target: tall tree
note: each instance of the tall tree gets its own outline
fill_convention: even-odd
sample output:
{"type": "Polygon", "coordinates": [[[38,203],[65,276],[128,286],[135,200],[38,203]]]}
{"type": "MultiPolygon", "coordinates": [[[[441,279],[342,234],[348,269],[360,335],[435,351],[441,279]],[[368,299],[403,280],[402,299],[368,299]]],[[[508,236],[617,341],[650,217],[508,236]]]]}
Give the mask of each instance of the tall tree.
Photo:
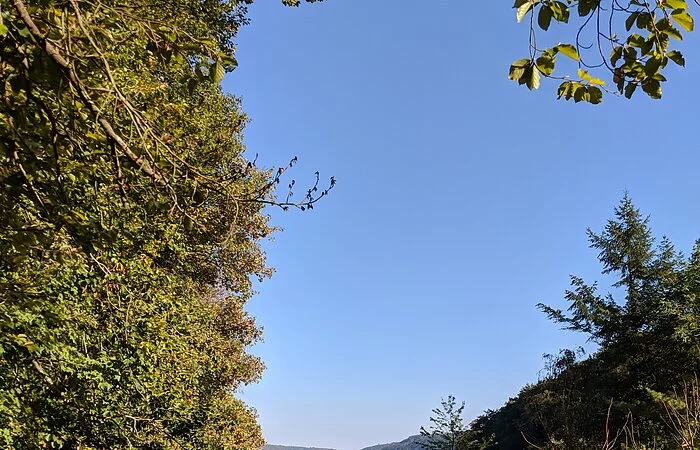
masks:
{"type": "Polygon", "coordinates": [[[572,277],[572,288],[564,294],[569,306],[567,311],[543,305],[538,305],[553,320],[567,329],[583,333],[600,348],[587,359],[579,360],[573,351],[564,351],[557,357],[550,357],[547,374],[537,383],[526,387],[500,410],[490,412],[475,421],[475,430],[495,437],[492,449],[524,448],[531,443],[541,448],[620,448],[618,432],[630,434],[638,443],[671,450],[677,449],[678,433],[669,421],[669,404],[678,404],[667,400],[692,382],[700,369],[698,321],[698,288],[700,281],[697,260],[697,245],[690,258],[684,258],[667,239],[655,240],[647,218],[637,209],[626,194],[615,210],[615,214],[600,233],[588,231],[590,246],[597,250],[603,273],[615,277],[610,293],[600,294],[597,283],[588,283],[579,277],[572,277]]]}
{"type": "Polygon", "coordinates": [[[2,3],[0,26],[0,246],[0,448],[163,448],[226,448],[257,449],[264,442],[253,410],[234,396],[240,386],[258,380],[264,365],[246,349],[260,337],[260,330],[244,310],[255,278],[263,279],[270,274],[259,242],[273,231],[262,208],[266,204],[310,209],[327,191],[313,185],[303,199],[276,202],[273,191],[286,167],[263,171],[245,158],[241,135],[247,119],[235,97],[223,94],[218,84],[226,71],[235,68],[233,37],[246,20],[246,0],[106,0],[16,0],[2,3]]]}

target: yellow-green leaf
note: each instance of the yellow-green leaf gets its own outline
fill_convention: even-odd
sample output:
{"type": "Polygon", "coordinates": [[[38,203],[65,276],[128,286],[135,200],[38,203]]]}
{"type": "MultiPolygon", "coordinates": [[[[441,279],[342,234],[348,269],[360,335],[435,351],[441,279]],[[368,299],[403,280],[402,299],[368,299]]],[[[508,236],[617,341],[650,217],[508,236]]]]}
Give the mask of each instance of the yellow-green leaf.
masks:
{"type": "Polygon", "coordinates": [[[664,6],[674,9],[682,9],[684,10],[688,8],[688,6],[686,0],[667,0],[664,2],[664,6]]]}
{"type": "Polygon", "coordinates": [[[530,90],[537,89],[540,87],[540,79],[541,81],[540,71],[534,68],[530,71],[529,75],[531,76],[527,79],[527,86],[530,90]]]}
{"type": "Polygon", "coordinates": [[[210,74],[211,80],[215,83],[219,83],[223,80],[224,76],[224,68],[222,62],[218,59],[210,68],[210,74]]]}
{"type": "Polygon", "coordinates": [[[516,81],[520,80],[531,63],[531,59],[522,59],[514,62],[511,65],[509,73],[509,79],[516,81]]]}
{"type": "Polygon", "coordinates": [[[586,81],[590,84],[594,85],[605,86],[606,82],[601,79],[593,77],[585,70],[581,69],[578,69],[578,75],[581,79],[586,81]]]}
{"type": "Polygon", "coordinates": [[[559,52],[567,56],[576,61],[580,61],[580,57],[578,52],[575,46],[570,44],[564,44],[560,43],[554,48],[559,52]]]}
{"type": "Polygon", "coordinates": [[[517,10],[516,15],[517,22],[520,23],[528,12],[529,12],[533,5],[532,2],[528,1],[520,6],[517,10]]]}
{"type": "Polygon", "coordinates": [[[675,9],[671,14],[672,19],[679,25],[688,32],[692,32],[694,28],[694,20],[692,16],[685,10],[679,9],[675,9]]]}

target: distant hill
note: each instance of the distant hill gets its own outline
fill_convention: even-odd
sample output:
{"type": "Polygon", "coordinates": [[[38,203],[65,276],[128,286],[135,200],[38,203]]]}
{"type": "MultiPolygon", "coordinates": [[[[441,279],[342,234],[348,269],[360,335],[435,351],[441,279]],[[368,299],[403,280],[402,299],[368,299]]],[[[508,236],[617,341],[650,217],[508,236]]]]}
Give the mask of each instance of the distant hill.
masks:
{"type": "MultiPolygon", "coordinates": [[[[362,450],[423,450],[420,444],[421,442],[425,442],[425,438],[419,435],[415,435],[409,437],[403,441],[372,446],[361,449],[362,450]]],[[[290,446],[266,444],[263,448],[263,450],[335,450],[324,448],[308,447],[290,446]]]]}
{"type": "Polygon", "coordinates": [[[398,442],[383,444],[367,447],[361,450],[423,450],[420,444],[426,441],[427,438],[419,435],[413,435],[402,441],[398,442]]]}
{"type": "Polygon", "coordinates": [[[322,448],[312,447],[305,447],[293,446],[277,445],[267,444],[263,446],[263,450],[335,450],[333,449],[322,448]]]}

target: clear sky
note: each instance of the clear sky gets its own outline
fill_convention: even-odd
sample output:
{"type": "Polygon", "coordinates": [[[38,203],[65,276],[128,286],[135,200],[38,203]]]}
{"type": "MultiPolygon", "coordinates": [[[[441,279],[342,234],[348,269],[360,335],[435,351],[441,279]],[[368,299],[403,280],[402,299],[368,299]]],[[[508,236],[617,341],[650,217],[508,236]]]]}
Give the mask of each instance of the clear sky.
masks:
{"type": "Polygon", "coordinates": [[[241,397],[256,408],[269,443],[353,449],[402,439],[418,432],[442,397],[451,394],[467,402],[466,419],[502,404],[526,383],[536,381],[544,353],[584,343],[584,338],[561,331],[534,308],[539,301],[560,306],[570,273],[600,280],[595,251],[587,247],[585,228],[600,230],[626,189],[651,219],[656,234],[666,234],[686,253],[700,233],[698,116],[700,51],[698,36],[690,36],[684,44],[688,68],[670,71],[662,102],[654,102],[641,95],[631,102],[610,97],[598,107],[556,101],[553,83],[532,94],[507,79],[508,63],[526,54],[527,29],[515,23],[511,1],[335,0],[288,9],[275,0],[258,0],[250,9],[252,24],[239,33],[239,68],[225,78],[224,89],[240,96],[252,121],[246,132],[247,147],[264,165],[283,164],[296,155],[301,161],[292,173],[301,187],[312,180],[314,170],[338,179],[337,189],[311,213],[271,211],[273,223],[284,228],[266,247],[275,276],[262,284],[248,308],[265,328],[265,342],[253,348],[268,366],[261,383],[244,389],[241,397]]]}

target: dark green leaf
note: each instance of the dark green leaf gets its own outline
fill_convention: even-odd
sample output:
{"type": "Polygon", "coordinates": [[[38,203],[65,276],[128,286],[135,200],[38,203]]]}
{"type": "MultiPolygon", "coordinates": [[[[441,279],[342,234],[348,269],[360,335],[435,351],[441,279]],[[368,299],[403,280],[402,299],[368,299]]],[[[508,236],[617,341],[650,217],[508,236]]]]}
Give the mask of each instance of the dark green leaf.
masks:
{"type": "Polygon", "coordinates": [[[660,99],[662,96],[662,91],[660,82],[656,80],[652,79],[646,79],[642,84],[642,90],[650,97],[654,99],[660,99]]]}
{"type": "Polygon", "coordinates": [[[625,24],[627,32],[628,31],[630,31],[633,26],[638,18],[640,13],[639,12],[635,12],[631,14],[630,14],[626,20],[625,24]]]}
{"type": "Polygon", "coordinates": [[[545,5],[540,8],[538,16],[538,24],[540,28],[544,30],[548,30],[549,26],[550,26],[553,15],[552,10],[549,6],[545,5]]]}
{"type": "Polygon", "coordinates": [[[683,56],[681,52],[677,50],[673,50],[667,54],[668,58],[678,65],[683,66],[685,66],[685,61],[683,56]]]}
{"type": "Polygon", "coordinates": [[[589,86],[588,88],[589,98],[589,102],[593,104],[599,104],[601,103],[603,99],[603,95],[602,90],[595,86],[589,86]]]}

